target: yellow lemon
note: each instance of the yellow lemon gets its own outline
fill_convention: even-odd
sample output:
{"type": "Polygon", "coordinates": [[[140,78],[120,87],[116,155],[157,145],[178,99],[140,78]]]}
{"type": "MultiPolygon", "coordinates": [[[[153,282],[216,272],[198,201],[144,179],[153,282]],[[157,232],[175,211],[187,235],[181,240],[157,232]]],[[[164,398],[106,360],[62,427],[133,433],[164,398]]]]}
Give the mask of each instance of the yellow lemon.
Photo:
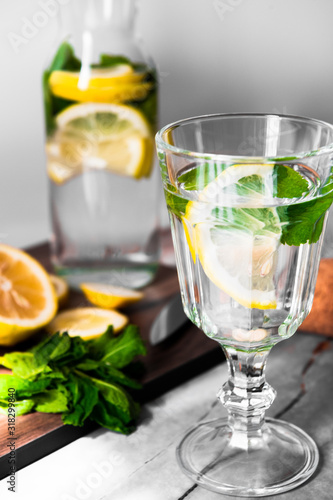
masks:
{"type": "Polygon", "coordinates": [[[24,340],[32,335],[34,331],[42,327],[50,321],[56,313],[57,305],[56,295],[48,274],[39,263],[25,252],[4,244],[0,244],[0,344],[10,346],[24,340]]]}
{"type": "Polygon", "coordinates": [[[146,76],[146,72],[136,72],[129,64],[121,64],[108,68],[89,68],[86,73],[84,72],[58,70],[52,72],[49,79],[49,83],[51,91],[55,96],[74,101],[83,102],[119,103],[136,100],[143,100],[152,88],[154,83],[143,81],[146,76]]]}
{"type": "Polygon", "coordinates": [[[108,309],[112,309],[125,306],[137,302],[143,298],[143,293],[129,289],[121,287],[106,284],[96,283],[82,283],[80,286],[87,299],[93,304],[100,307],[108,309]]]}
{"type": "Polygon", "coordinates": [[[54,288],[56,295],[58,301],[59,307],[63,307],[67,302],[69,297],[69,287],[66,281],[62,278],[58,276],[51,274],[49,276],[52,284],[54,288]]]}
{"type": "Polygon", "coordinates": [[[54,182],[61,184],[86,169],[92,168],[106,170],[122,175],[132,177],[136,179],[150,175],[153,162],[153,138],[151,129],[147,121],[141,112],[129,106],[115,104],[88,103],[74,105],[67,108],[56,117],[57,130],[53,137],[49,139],[46,148],[48,159],[48,175],[54,182]]]}
{"type": "Polygon", "coordinates": [[[108,326],[113,325],[114,332],[118,332],[124,328],[128,322],[128,318],[116,311],[90,307],[71,309],[59,313],[46,327],[47,331],[52,334],[58,332],[67,332],[71,336],[79,336],[86,340],[94,338],[101,335],[107,330],[108,326]]]}

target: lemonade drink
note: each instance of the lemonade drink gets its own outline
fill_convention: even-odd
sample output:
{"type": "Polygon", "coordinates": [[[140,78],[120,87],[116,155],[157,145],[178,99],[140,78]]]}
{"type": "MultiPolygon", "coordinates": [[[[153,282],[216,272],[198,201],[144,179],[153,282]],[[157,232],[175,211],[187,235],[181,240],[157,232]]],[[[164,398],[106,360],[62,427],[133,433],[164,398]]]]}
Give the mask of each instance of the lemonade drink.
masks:
{"type": "Polygon", "coordinates": [[[154,167],[153,138],[156,127],[157,99],[157,83],[154,70],[143,64],[138,64],[123,56],[100,54],[99,61],[84,68],[70,44],[64,41],[60,46],[54,59],[44,76],[44,92],[47,139],[46,143],[47,171],[50,183],[52,226],[53,224],[52,255],[53,263],[58,273],[65,275],[74,286],[83,281],[105,281],[118,285],[141,287],[151,280],[157,266],[158,251],[157,212],[158,194],[156,174],[154,167]]]}
{"type": "Polygon", "coordinates": [[[185,311],[189,318],[209,336],[227,345],[237,345],[245,349],[254,349],[258,346],[271,345],[293,334],[309,312],[312,302],[312,295],[308,296],[307,291],[316,277],[323,229],[333,196],[331,175],[323,185],[317,173],[309,167],[295,163],[263,164],[227,164],[206,161],[181,170],[175,180],[170,179],[164,153],[160,152],[160,157],[165,194],[171,221],[179,278],[185,311]]]}
{"type": "Polygon", "coordinates": [[[297,427],[286,422],[264,417],[277,393],[265,380],[266,361],[272,346],[294,333],[311,308],[319,262],[321,244],[328,211],[333,199],[333,126],[319,121],[301,117],[261,114],[234,114],[209,115],[185,119],[165,127],[155,136],[167,204],[169,210],[184,310],[191,320],[222,347],[228,364],[228,379],[216,395],[228,412],[228,418],[215,418],[192,426],[177,447],[177,460],[184,473],[200,486],[221,494],[253,498],[281,493],[301,484],[312,475],[319,462],[319,452],[313,440],[297,427]]]}

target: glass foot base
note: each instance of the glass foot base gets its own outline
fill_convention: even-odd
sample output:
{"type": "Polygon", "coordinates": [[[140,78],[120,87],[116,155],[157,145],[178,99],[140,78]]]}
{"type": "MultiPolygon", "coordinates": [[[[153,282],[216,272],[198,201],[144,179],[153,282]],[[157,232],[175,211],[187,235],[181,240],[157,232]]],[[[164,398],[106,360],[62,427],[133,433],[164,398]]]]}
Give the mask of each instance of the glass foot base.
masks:
{"type": "Polygon", "coordinates": [[[183,471],[197,484],[212,491],[234,496],[251,497],[258,497],[281,493],[294,488],[304,482],[314,473],[319,461],[319,454],[316,444],[307,434],[297,427],[284,421],[267,418],[261,432],[248,436],[243,432],[232,432],[226,419],[217,419],[199,424],[188,432],[181,442],[177,449],[177,459],[183,471]]]}

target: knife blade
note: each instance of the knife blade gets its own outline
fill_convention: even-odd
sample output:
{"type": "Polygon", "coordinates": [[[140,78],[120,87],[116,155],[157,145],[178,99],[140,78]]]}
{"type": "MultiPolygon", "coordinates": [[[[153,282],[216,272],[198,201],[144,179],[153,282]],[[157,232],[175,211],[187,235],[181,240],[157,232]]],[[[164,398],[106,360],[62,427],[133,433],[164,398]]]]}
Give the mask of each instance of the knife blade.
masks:
{"type": "Polygon", "coordinates": [[[164,306],[152,324],[149,335],[149,342],[154,346],[158,344],[173,334],[182,326],[187,322],[190,321],[184,312],[182,302],[181,295],[177,294],[164,306]]]}

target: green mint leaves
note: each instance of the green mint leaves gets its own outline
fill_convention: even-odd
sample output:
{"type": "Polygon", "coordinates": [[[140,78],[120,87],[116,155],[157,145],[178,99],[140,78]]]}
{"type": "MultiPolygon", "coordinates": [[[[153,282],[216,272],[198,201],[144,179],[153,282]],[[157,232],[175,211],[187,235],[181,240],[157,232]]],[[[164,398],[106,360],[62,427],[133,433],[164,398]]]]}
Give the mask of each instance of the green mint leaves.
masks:
{"type": "Polygon", "coordinates": [[[281,164],[276,164],[273,169],[273,185],[274,189],[273,196],[280,198],[299,198],[303,196],[308,190],[308,184],[306,180],[299,173],[288,166],[281,164]]]}
{"type": "MultiPolygon", "coordinates": [[[[333,199],[333,174],[331,173],[323,187],[319,189],[314,198],[295,204],[287,204],[276,208],[277,213],[281,222],[282,234],[280,241],[283,244],[298,246],[308,243],[316,243],[319,239],[322,232],[325,215],[332,203],[333,199]]],[[[308,188],[307,181],[296,171],[289,167],[284,165],[275,165],[274,169],[276,192],[274,193],[276,197],[288,199],[301,197],[308,192],[308,188]]]]}
{"type": "MultiPolygon", "coordinates": [[[[249,224],[250,229],[255,227],[255,220],[263,225],[263,230],[276,233],[277,222],[281,233],[280,243],[295,246],[303,244],[317,242],[322,232],[325,215],[333,200],[333,168],[324,186],[319,189],[313,198],[306,199],[306,195],[309,191],[309,186],[307,181],[299,172],[288,165],[280,164],[275,164],[272,171],[273,197],[289,200],[294,200],[304,197],[304,201],[297,203],[287,202],[283,205],[275,207],[276,218],[269,225],[268,215],[272,216],[273,211],[262,208],[235,208],[231,210],[220,206],[213,210],[212,215],[225,226],[233,219],[238,228],[244,226],[246,222],[246,217],[250,217],[249,224]]],[[[189,191],[201,191],[218,177],[227,166],[222,163],[213,163],[208,162],[190,170],[178,177],[177,184],[183,189],[189,191]]],[[[251,175],[239,179],[237,183],[224,188],[228,195],[234,194],[246,198],[265,194],[265,179],[259,175],[251,175]]],[[[165,179],[165,196],[169,210],[179,217],[184,217],[188,200],[178,194],[176,188],[170,184],[166,185],[165,179]]]]}
{"type": "Polygon", "coordinates": [[[53,413],[62,413],[62,420],[66,424],[82,426],[87,419],[92,420],[104,427],[126,434],[133,430],[140,406],[134,401],[126,388],[139,389],[141,385],[121,370],[128,366],[137,355],[146,355],[146,349],[136,326],[130,325],[120,334],[115,337],[111,326],[103,335],[96,339],[85,341],[79,337],[69,337],[67,333],[55,335],[43,341],[29,352],[13,352],[0,357],[0,364],[12,370],[12,374],[0,374],[0,413],[6,413],[7,407],[8,388],[14,388],[16,392],[16,414],[20,415],[34,411],[53,413]]]}

